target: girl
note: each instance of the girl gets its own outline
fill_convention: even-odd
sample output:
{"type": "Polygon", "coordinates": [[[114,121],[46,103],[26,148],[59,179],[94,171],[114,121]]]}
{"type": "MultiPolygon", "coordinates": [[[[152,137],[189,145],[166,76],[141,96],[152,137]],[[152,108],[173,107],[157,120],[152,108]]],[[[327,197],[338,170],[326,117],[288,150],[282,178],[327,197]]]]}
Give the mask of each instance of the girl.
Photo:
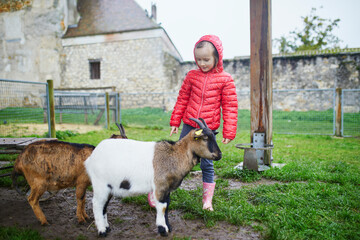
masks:
{"type": "MultiPolygon", "coordinates": [[[[170,121],[171,130],[170,135],[178,133],[178,129],[182,120],[184,124],[180,135],[180,139],[187,135],[189,131],[197,127],[197,124],[188,118],[203,118],[210,129],[214,131],[219,128],[222,108],[223,122],[223,137],[222,141],[225,145],[235,138],[237,127],[238,104],[235,85],[231,75],[223,71],[223,49],[221,41],[217,36],[211,35],[205,35],[195,44],[194,53],[195,59],[198,69],[189,71],[181,87],[170,121]]],[[[201,159],[201,166],[203,177],[203,209],[213,211],[212,202],[215,187],[214,176],[214,169],[212,160],[201,159]]],[[[151,194],[149,194],[149,204],[151,201],[151,194]]]]}

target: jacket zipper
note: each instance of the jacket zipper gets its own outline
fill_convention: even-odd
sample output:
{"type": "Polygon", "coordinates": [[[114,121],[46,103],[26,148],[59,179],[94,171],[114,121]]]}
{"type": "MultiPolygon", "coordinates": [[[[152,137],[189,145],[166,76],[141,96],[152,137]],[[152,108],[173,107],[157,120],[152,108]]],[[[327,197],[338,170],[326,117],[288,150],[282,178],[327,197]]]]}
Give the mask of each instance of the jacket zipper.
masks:
{"type": "Polygon", "coordinates": [[[201,102],[200,106],[198,110],[197,119],[199,119],[200,115],[200,111],[202,107],[204,99],[204,94],[205,90],[208,77],[208,74],[206,74],[206,76],[203,87],[202,92],[201,98],[201,102]]]}

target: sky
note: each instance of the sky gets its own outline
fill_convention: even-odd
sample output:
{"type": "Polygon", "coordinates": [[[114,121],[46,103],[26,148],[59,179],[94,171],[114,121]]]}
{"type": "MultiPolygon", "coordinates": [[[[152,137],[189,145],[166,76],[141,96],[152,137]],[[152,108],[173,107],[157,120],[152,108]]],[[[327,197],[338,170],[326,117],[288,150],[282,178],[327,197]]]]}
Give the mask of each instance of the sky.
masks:
{"type": "MultiPolygon", "coordinates": [[[[137,3],[151,14],[151,6],[154,2],[157,7],[157,21],[165,30],[181,55],[184,61],[193,61],[193,49],[194,45],[201,36],[208,34],[214,34],[219,36],[223,43],[225,59],[250,55],[250,9],[249,4],[250,0],[178,0],[136,0],[137,3]]],[[[272,0],[271,11],[272,9],[272,39],[288,36],[291,31],[303,29],[303,21],[301,17],[309,15],[312,8],[316,8],[316,15],[323,18],[334,20],[339,18],[338,27],[332,33],[341,40],[340,47],[360,48],[360,0],[272,0]]],[[[277,49],[273,47],[273,53],[278,53],[277,49]]]]}

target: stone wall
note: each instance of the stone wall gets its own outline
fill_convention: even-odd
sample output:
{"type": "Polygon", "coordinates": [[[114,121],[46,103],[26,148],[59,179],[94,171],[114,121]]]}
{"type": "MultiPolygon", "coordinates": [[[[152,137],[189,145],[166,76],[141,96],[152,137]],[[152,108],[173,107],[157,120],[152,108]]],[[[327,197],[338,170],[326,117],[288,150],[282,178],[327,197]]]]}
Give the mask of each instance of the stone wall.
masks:
{"type": "MultiPolygon", "coordinates": [[[[279,91],[274,93],[273,100],[273,106],[274,110],[292,111],[305,111],[310,110],[323,111],[333,108],[333,91],[325,90],[320,89],[338,88],[349,89],[360,89],[360,49],[354,49],[350,52],[341,52],[324,54],[322,51],[316,52],[312,52],[311,55],[297,55],[279,56],[275,55],[273,58],[273,90],[290,90],[305,89],[307,90],[289,91],[279,91]]],[[[239,109],[250,109],[250,57],[241,57],[243,58],[228,59],[224,60],[224,70],[232,75],[238,92],[239,109]]],[[[190,61],[182,63],[182,71],[178,78],[183,79],[188,71],[196,68],[195,62],[190,61]]],[[[179,90],[182,81],[180,81],[175,92],[179,90]]],[[[358,101],[357,97],[354,101],[358,101]]]]}
{"type": "MultiPolygon", "coordinates": [[[[290,56],[273,56],[273,89],[315,89],[338,88],[356,89],[360,88],[360,48],[356,52],[331,54],[321,54],[308,56],[304,55],[290,56]]],[[[250,87],[250,57],[244,57],[242,58],[228,59],[224,60],[224,70],[232,75],[235,82],[236,87],[238,91],[249,91],[250,87]]],[[[184,62],[182,65],[182,77],[183,79],[188,71],[196,68],[195,62],[184,62]]]]}

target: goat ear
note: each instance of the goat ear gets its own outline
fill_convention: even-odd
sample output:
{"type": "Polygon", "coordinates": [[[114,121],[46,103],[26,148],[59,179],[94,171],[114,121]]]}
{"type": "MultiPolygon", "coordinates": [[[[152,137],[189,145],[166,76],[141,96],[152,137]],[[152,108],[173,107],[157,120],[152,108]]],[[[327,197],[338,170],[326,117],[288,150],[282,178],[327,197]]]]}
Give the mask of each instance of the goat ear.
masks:
{"type": "Polygon", "coordinates": [[[216,135],[220,132],[216,131],[215,130],[214,135],[216,135]]]}
{"type": "Polygon", "coordinates": [[[194,139],[197,140],[203,136],[204,134],[203,133],[203,129],[199,129],[195,131],[193,137],[194,135],[194,139]]]}
{"type": "Polygon", "coordinates": [[[202,135],[203,131],[203,129],[198,129],[200,130],[195,131],[195,136],[199,136],[198,137],[202,135]]]}

